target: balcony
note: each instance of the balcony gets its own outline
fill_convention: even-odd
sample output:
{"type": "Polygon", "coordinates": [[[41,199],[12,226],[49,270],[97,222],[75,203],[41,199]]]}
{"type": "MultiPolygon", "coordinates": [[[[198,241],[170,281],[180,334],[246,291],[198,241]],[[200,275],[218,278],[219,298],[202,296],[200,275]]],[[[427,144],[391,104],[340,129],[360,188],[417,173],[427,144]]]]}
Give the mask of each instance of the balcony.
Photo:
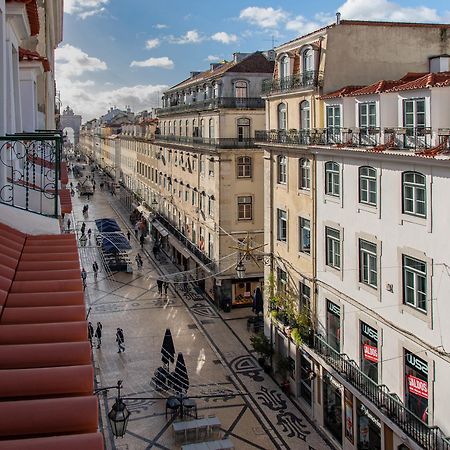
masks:
{"type": "Polygon", "coordinates": [[[263,81],[262,90],[263,94],[273,94],[286,92],[299,89],[310,89],[322,86],[323,80],[323,71],[308,71],[300,74],[295,74],[287,77],[263,81]]]}
{"type": "Polygon", "coordinates": [[[265,106],[265,100],[259,97],[254,98],[248,97],[243,98],[229,97],[222,97],[220,98],[212,98],[199,101],[195,101],[189,104],[181,103],[175,103],[168,107],[158,108],[156,112],[157,116],[161,117],[175,113],[205,110],[212,110],[221,108],[244,109],[263,109],[265,106]]]}
{"type": "Polygon", "coordinates": [[[400,127],[394,128],[385,128],[384,131],[385,144],[390,144],[392,148],[419,150],[427,149],[431,148],[432,134],[432,129],[429,127],[416,127],[412,128],[400,127]]]}
{"type": "Polygon", "coordinates": [[[32,133],[23,133],[4,136],[0,136],[0,203],[41,215],[55,218],[59,216],[59,195],[61,171],[61,158],[63,141],[61,132],[57,130],[44,130],[32,133]]]}
{"type": "Polygon", "coordinates": [[[191,253],[211,270],[215,270],[215,262],[212,260],[204,253],[191,241],[180,231],[168,220],[163,216],[159,213],[156,213],[156,218],[176,239],[191,253]]]}
{"type": "Polygon", "coordinates": [[[167,135],[155,135],[155,144],[168,142],[169,143],[176,143],[184,145],[197,146],[202,146],[217,149],[251,148],[256,147],[255,139],[251,138],[244,139],[234,138],[209,138],[185,136],[167,135]]]}
{"type": "Polygon", "coordinates": [[[450,450],[450,439],[445,437],[441,429],[435,426],[430,426],[424,422],[412,412],[405,407],[401,401],[397,400],[385,385],[378,385],[361,371],[357,364],[346,355],[340,353],[335,350],[320,336],[314,334],[314,338],[309,343],[311,348],[319,355],[334,369],[338,372],[339,376],[356,389],[374,404],[378,409],[401,429],[405,433],[423,448],[427,450],[450,450]]]}

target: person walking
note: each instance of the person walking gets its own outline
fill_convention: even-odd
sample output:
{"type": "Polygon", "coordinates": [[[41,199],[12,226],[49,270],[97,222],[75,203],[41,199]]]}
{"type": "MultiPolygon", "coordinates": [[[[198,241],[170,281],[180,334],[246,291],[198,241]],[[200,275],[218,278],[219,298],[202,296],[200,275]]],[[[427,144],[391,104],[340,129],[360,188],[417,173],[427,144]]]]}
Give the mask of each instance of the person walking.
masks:
{"type": "Polygon", "coordinates": [[[116,337],[116,341],[118,345],[119,351],[118,349],[118,353],[124,352],[125,351],[124,336],[123,330],[121,328],[117,328],[116,337]]]}
{"type": "Polygon", "coordinates": [[[87,232],[89,241],[91,240],[91,236],[92,232],[90,228],[89,228],[87,232]]]}
{"type": "Polygon", "coordinates": [[[94,275],[94,279],[97,280],[98,272],[99,268],[97,263],[95,260],[92,266],[94,275]]]}
{"type": "Polygon", "coordinates": [[[83,290],[85,290],[87,285],[87,275],[86,271],[83,266],[81,271],[81,275],[83,286],[83,290]]]}
{"type": "Polygon", "coordinates": [[[80,230],[82,235],[84,235],[86,227],[86,225],[84,221],[81,226],[81,229],[80,230]]]}
{"type": "Polygon", "coordinates": [[[92,342],[94,335],[94,330],[93,326],[91,322],[88,322],[88,336],[90,343],[92,349],[93,344],[92,343],[92,342]]]}
{"type": "Polygon", "coordinates": [[[143,249],[145,241],[145,238],[143,232],[140,237],[140,241],[141,249],[143,249]]]}
{"type": "Polygon", "coordinates": [[[142,258],[140,254],[138,254],[139,260],[139,266],[141,270],[143,267],[143,262],[142,258]]]}
{"type": "Polygon", "coordinates": [[[162,295],[163,287],[163,281],[161,279],[157,279],[157,283],[158,291],[159,295],[162,295]]]}
{"type": "Polygon", "coordinates": [[[67,230],[70,231],[71,222],[70,218],[68,218],[67,223],[67,230]]]}
{"type": "Polygon", "coordinates": [[[130,241],[131,237],[131,233],[128,229],[127,234],[128,241],[130,241]]]}
{"type": "Polygon", "coordinates": [[[101,322],[97,322],[97,328],[96,326],[95,336],[97,340],[97,349],[100,349],[101,347],[102,330],[102,326],[101,322]]]}
{"type": "Polygon", "coordinates": [[[164,285],[163,283],[165,297],[167,298],[168,294],[168,288],[169,284],[166,280],[166,282],[164,282],[164,285]]]}
{"type": "Polygon", "coordinates": [[[138,237],[138,229],[136,226],[134,230],[135,236],[136,240],[138,237]]]}

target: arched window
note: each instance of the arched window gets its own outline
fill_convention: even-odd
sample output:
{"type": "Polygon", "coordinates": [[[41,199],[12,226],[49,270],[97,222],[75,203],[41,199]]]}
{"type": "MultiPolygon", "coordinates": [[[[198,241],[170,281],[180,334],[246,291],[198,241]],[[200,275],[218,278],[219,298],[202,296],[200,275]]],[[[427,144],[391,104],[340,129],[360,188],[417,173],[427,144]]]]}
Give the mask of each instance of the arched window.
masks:
{"type": "Polygon", "coordinates": [[[340,167],[338,163],[331,161],[325,163],[325,194],[338,197],[340,196],[340,167]]]}
{"type": "Polygon", "coordinates": [[[185,122],[185,132],[186,134],[184,135],[189,136],[189,122],[187,119],[185,122]]]}
{"type": "Polygon", "coordinates": [[[359,202],[373,206],[377,206],[377,181],[376,170],[372,167],[367,166],[359,167],[359,202]]]}
{"type": "Polygon", "coordinates": [[[248,178],[252,176],[252,158],[248,156],[242,156],[237,158],[237,177],[240,178],[248,178]]]}
{"type": "Polygon", "coordinates": [[[239,118],[237,121],[238,141],[239,143],[243,143],[247,142],[250,138],[250,119],[246,118],[239,118]]]}
{"type": "Polygon", "coordinates": [[[179,136],[182,136],[183,135],[182,124],[182,120],[180,120],[179,123],[179,136]]]}
{"type": "Polygon", "coordinates": [[[281,57],[279,69],[280,67],[280,73],[279,78],[284,78],[288,76],[289,76],[289,57],[286,55],[285,54],[282,58],[281,57]]]}
{"type": "Polygon", "coordinates": [[[310,48],[303,50],[302,57],[302,72],[305,73],[309,72],[314,71],[314,51],[310,48]]]}
{"type": "Polygon", "coordinates": [[[300,103],[300,129],[303,130],[309,130],[310,128],[310,102],[305,100],[300,103]]]}
{"type": "Polygon", "coordinates": [[[423,174],[416,172],[404,172],[402,175],[402,185],[403,207],[403,213],[422,217],[426,217],[426,179],[423,174]]]}
{"type": "Polygon", "coordinates": [[[171,121],[169,121],[168,124],[168,133],[169,135],[172,134],[171,125],[171,121]]]}
{"type": "Polygon", "coordinates": [[[311,183],[310,174],[310,160],[305,158],[303,158],[299,160],[299,187],[300,189],[309,190],[310,188],[310,181],[311,183]]]}
{"type": "Polygon", "coordinates": [[[215,127],[214,120],[215,119],[211,118],[209,120],[209,138],[215,138],[215,127]]]}
{"type": "Polygon", "coordinates": [[[200,126],[199,135],[200,137],[204,137],[205,135],[205,123],[204,119],[201,119],[200,122],[200,126]]]}
{"type": "Polygon", "coordinates": [[[277,180],[279,184],[286,184],[287,182],[287,157],[284,155],[278,155],[277,158],[277,180]]]}
{"type": "Polygon", "coordinates": [[[238,98],[247,98],[248,96],[248,85],[246,81],[237,81],[235,84],[235,97],[238,98]]]}
{"type": "Polygon", "coordinates": [[[193,137],[197,137],[199,136],[199,132],[197,124],[196,119],[193,119],[192,122],[192,135],[193,137]]]}
{"type": "Polygon", "coordinates": [[[287,128],[287,123],[286,106],[283,102],[278,105],[278,129],[281,130],[286,130],[287,128]]]}

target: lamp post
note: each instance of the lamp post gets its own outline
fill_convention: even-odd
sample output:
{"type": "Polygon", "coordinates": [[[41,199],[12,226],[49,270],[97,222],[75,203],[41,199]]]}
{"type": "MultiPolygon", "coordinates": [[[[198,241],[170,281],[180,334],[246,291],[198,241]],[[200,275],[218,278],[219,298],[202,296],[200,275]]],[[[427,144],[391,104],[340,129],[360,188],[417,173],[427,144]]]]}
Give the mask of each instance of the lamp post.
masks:
{"type": "Polygon", "coordinates": [[[245,267],[242,261],[239,261],[237,265],[236,266],[236,272],[237,278],[242,279],[245,277],[246,268],[245,267]]]}

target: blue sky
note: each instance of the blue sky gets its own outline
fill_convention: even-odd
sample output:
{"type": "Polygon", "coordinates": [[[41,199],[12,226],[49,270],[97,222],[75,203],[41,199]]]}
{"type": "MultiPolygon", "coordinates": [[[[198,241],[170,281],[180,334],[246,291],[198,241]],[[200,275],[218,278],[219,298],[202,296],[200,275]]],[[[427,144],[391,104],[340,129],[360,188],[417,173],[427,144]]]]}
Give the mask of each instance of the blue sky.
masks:
{"type": "Polygon", "coordinates": [[[248,52],[272,48],[272,38],[275,46],[334,21],[336,11],[340,11],[343,19],[388,20],[423,22],[450,22],[450,3],[446,0],[297,0],[264,1],[224,0],[64,0],[64,39],[56,52],[56,78],[64,107],[68,104],[78,113],[82,114],[84,121],[103,114],[111,106],[122,108],[129,104],[135,112],[158,105],[158,99],[166,88],[186,78],[191,70],[205,70],[211,62],[230,58],[235,51],[248,52]]]}

